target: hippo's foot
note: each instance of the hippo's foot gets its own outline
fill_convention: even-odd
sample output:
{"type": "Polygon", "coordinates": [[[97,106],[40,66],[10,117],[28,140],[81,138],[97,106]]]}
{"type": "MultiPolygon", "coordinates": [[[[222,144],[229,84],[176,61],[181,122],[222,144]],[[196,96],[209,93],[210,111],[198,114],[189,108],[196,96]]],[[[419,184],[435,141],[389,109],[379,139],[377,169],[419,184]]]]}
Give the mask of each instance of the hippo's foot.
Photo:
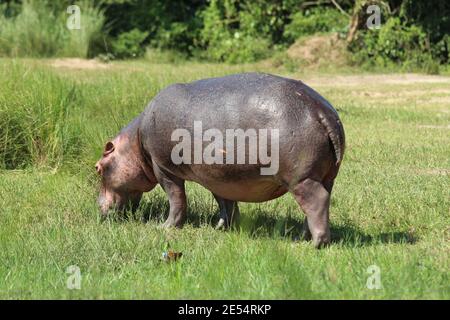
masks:
{"type": "Polygon", "coordinates": [[[329,212],[330,198],[330,194],[321,182],[320,182],[307,178],[299,183],[292,191],[293,194],[296,200],[303,210],[307,217],[307,225],[312,237],[313,245],[317,248],[324,247],[330,243],[329,212]]]}
{"type": "Polygon", "coordinates": [[[214,194],[214,196],[219,206],[220,213],[219,214],[220,217],[215,229],[224,230],[228,229],[238,221],[240,215],[238,205],[236,201],[224,199],[214,194]]]}
{"type": "Polygon", "coordinates": [[[317,234],[315,238],[313,236],[313,244],[315,248],[322,248],[328,246],[330,243],[331,238],[330,237],[330,232],[329,230],[327,231],[322,233],[322,232],[317,234]]]}
{"type": "Polygon", "coordinates": [[[174,219],[169,216],[165,222],[161,224],[161,227],[164,228],[182,228],[185,220],[184,217],[180,217],[179,219],[174,219]]]}
{"type": "Polygon", "coordinates": [[[227,224],[225,219],[224,218],[220,218],[218,223],[216,225],[215,229],[220,230],[222,230],[228,228],[228,224],[227,224]]]}
{"type": "Polygon", "coordinates": [[[161,225],[162,228],[167,228],[165,229],[176,227],[176,223],[172,220],[170,219],[168,219],[163,223],[161,225]]]}

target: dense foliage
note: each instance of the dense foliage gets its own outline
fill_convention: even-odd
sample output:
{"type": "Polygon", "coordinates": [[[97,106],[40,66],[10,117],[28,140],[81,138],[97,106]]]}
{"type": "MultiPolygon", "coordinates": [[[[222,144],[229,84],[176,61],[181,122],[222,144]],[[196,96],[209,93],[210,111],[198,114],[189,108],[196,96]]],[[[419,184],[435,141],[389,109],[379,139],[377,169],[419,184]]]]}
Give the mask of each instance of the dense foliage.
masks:
{"type": "Polygon", "coordinates": [[[352,22],[357,21],[359,32],[349,43],[349,48],[354,54],[354,62],[377,66],[388,66],[394,64],[401,64],[404,69],[409,70],[419,67],[431,73],[437,72],[439,64],[449,64],[450,36],[450,1],[431,1],[425,2],[409,0],[384,2],[378,1],[381,5],[383,11],[381,28],[377,30],[368,30],[364,25],[366,16],[364,16],[365,10],[373,1],[362,0],[357,2],[353,12],[352,22]]]}
{"type": "Polygon", "coordinates": [[[0,8],[3,13],[0,17],[0,55],[35,56],[94,56],[107,53],[118,59],[143,56],[147,47],[159,50],[169,50],[185,57],[194,57],[212,61],[235,62],[250,62],[271,56],[290,45],[299,38],[318,33],[338,32],[341,38],[347,38],[347,43],[354,63],[377,66],[389,66],[397,63],[407,68],[424,67],[433,71],[438,64],[448,64],[450,41],[450,3],[446,0],[424,1],[402,0],[339,0],[335,1],[275,0],[184,0],[176,1],[154,0],[114,0],[78,1],[82,14],[83,32],[70,32],[65,29],[66,9],[70,2],[65,0],[49,1],[10,0],[1,2],[0,8]],[[371,4],[377,4],[381,9],[381,29],[369,30],[366,25],[369,14],[366,10],[371,4]]]}

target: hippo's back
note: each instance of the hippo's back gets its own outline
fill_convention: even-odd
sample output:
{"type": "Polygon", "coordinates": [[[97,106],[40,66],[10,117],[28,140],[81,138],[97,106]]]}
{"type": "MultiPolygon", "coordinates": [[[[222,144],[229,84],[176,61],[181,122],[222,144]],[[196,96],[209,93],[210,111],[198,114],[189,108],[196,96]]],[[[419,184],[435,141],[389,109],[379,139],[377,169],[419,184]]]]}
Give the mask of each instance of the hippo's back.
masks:
{"type": "MultiPolygon", "coordinates": [[[[187,180],[194,180],[212,189],[211,185],[215,180],[226,181],[230,179],[261,180],[271,180],[281,184],[289,184],[288,180],[294,177],[299,178],[308,171],[315,170],[311,164],[318,153],[327,153],[321,166],[329,166],[328,159],[332,156],[327,132],[321,123],[321,115],[333,122],[338,115],[328,102],[310,88],[299,81],[262,73],[245,73],[217,78],[205,79],[186,84],[174,84],[161,91],[152,101],[144,112],[141,122],[141,129],[144,147],[158,165],[187,180]],[[224,134],[228,129],[255,130],[266,129],[279,131],[279,150],[280,160],[279,173],[271,177],[260,177],[261,164],[209,165],[202,164],[184,165],[174,165],[170,154],[179,141],[172,141],[172,135],[175,129],[186,129],[195,140],[195,124],[200,124],[203,132],[210,129],[216,129],[224,134]],[[303,168],[299,161],[305,163],[303,168]]],[[[203,141],[203,149],[211,142],[203,141]]]]}
{"type": "Polygon", "coordinates": [[[154,131],[163,132],[163,126],[180,128],[193,129],[193,121],[199,121],[203,122],[203,129],[216,128],[220,130],[232,128],[245,128],[295,127],[299,125],[302,120],[308,120],[310,116],[310,102],[300,98],[301,92],[310,89],[299,81],[284,78],[268,74],[256,73],[245,73],[216,78],[205,79],[185,84],[174,84],[164,89],[158,94],[147,108],[145,117],[155,123],[154,131]]]}

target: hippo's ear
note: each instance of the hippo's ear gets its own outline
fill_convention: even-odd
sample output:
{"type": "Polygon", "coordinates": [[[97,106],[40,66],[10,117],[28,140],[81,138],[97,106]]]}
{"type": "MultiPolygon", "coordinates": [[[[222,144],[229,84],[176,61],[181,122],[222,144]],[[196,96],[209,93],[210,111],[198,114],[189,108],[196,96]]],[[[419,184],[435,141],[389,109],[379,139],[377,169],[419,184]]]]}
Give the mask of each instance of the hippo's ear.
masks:
{"type": "Polygon", "coordinates": [[[103,156],[106,156],[114,151],[115,147],[113,143],[111,142],[107,142],[105,146],[104,153],[103,151],[103,156]]]}

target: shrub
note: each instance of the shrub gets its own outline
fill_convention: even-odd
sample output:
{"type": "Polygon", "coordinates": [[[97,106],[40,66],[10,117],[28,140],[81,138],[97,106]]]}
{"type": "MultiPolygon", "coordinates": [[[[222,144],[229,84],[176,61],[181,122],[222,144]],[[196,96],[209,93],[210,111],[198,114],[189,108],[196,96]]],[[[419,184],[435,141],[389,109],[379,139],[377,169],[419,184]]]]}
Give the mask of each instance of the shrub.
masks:
{"type": "Polygon", "coordinates": [[[315,8],[297,12],[291,15],[292,22],[285,27],[284,36],[287,42],[292,43],[298,38],[306,35],[310,35],[315,33],[336,32],[345,32],[348,26],[348,18],[335,9],[318,7],[315,8]]]}
{"type": "Polygon", "coordinates": [[[232,36],[225,36],[209,43],[208,49],[203,54],[204,57],[210,60],[231,63],[253,62],[268,57],[270,54],[270,42],[266,39],[256,38],[249,36],[242,36],[238,31],[232,36]]]}
{"type": "Polygon", "coordinates": [[[249,23],[247,14],[237,6],[238,2],[231,0],[220,1],[216,0],[212,0],[209,6],[202,14],[204,26],[201,32],[202,45],[207,49],[202,55],[206,58],[211,60],[228,62],[232,63],[243,62],[251,62],[268,56],[271,43],[269,39],[265,38],[257,32],[256,23],[249,23]]]}
{"type": "Polygon", "coordinates": [[[123,33],[135,29],[148,32],[148,36],[145,42],[140,46],[145,47],[150,45],[154,48],[163,49],[176,50],[184,53],[190,55],[197,46],[198,34],[202,26],[201,21],[197,13],[201,12],[206,5],[207,0],[180,0],[174,1],[160,0],[146,1],[124,0],[101,0],[104,5],[108,28],[108,32],[111,37],[116,38],[123,33]]]}
{"type": "Polygon", "coordinates": [[[447,64],[450,60],[450,2],[447,0],[423,1],[407,0],[402,0],[400,7],[399,14],[403,21],[407,22],[411,25],[415,25],[421,28],[427,35],[427,41],[429,44],[429,48],[434,59],[442,64],[447,64]]]}
{"type": "Polygon", "coordinates": [[[404,23],[398,18],[389,18],[386,22],[379,30],[368,30],[360,34],[359,39],[350,47],[354,54],[353,58],[355,62],[368,65],[375,66],[389,67],[393,64],[399,65],[405,70],[410,71],[418,69],[427,69],[432,73],[435,68],[430,61],[432,61],[431,52],[427,44],[425,32],[418,26],[409,26],[404,23]]]}
{"type": "Polygon", "coordinates": [[[133,29],[132,31],[126,32],[120,34],[117,39],[112,42],[112,47],[114,56],[121,58],[130,58],[130,57],[134,58],[142,56],[145,52],[145,48],[142,45],[144,41],[148,35],[148,32],[143,32],[137,29],[133,29]]]}

